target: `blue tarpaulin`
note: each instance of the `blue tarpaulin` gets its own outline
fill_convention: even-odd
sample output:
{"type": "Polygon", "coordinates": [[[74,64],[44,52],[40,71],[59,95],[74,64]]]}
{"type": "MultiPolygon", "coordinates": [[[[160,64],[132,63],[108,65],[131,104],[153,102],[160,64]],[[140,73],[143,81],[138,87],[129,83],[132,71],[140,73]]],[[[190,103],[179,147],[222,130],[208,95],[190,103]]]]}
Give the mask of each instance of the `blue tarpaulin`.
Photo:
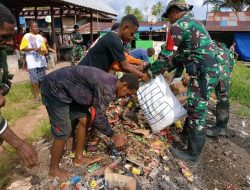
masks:
{"type": "Polygon", "coordinates": [[[19,17],[20,26],[21,25],[26,25],[25,17],[19,17]]]}
{"type": "Polygon", "coordinates": [[[241,58],[246,61],[250,61],[250,32],[236,32],[234,36],[234,39],[236,43],[236,52],[239,54],[240,58],[241,58]]]}

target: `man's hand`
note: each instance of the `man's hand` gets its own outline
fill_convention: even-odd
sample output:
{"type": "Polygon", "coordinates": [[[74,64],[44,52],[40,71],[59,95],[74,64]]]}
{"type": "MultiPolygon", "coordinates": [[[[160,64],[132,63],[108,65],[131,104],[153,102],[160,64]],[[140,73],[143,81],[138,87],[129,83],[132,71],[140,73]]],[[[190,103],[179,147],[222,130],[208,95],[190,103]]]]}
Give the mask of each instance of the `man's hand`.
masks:
{"type": "Polygon", "coordinates": [[[148,74],[146,72],[141,79],[143,80],[141,81],[147,82],[151,79],[150,78],[148,74]]]}
{"type": "Polygon", "coordinates": [[[41,51],[41,47],[37,48],[33,48],[33,51],[37,52],[41,51]]]}
{"type": "Polygon", "coordinates": [[[31,145],[25,142],[22,142],[20,146],[17,149],[17,153],[22,164],[27,167],[30,168],[31,168],[38,165],[39,164],[37,156],[37,152],[35,151],[31,145]]]}
{"type": "Polygon", "coordinates": [[[190,78],[188,74],[185,74],[183,77],[182,82],[183,80],[183,85],[186,86],[187,86],[190,78]]]}
{"type": "Polygon", "coordinates": [[[5,101],[6,101],[3,95],[1,93],[0,95],[0,108],[4,106],[5,105],[5,101]]]}
{"type": "Polygon", "coordinates": [[[119,148],[117,149],[122,150],[125,145],[127,142],[126,136],[121,134],[116,134],[111,138],[113,139],[116,146],[116,148],[119,148]]]}
{"type": "Polygon", "coordinates": [[[143,72],[144,65],[142,64],[138,65],[136,65],[135,68],[140,71],[143,72]]]}

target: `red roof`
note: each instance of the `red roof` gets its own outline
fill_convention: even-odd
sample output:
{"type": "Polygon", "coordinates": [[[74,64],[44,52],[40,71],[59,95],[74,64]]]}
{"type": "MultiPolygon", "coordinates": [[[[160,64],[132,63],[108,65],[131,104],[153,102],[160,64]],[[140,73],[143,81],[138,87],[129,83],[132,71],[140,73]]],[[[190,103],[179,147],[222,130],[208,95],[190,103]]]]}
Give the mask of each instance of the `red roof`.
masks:
{"type": "Polygon", "coordinates": [[[206,29],[209,31],[250,31],[250,12],[211,12],[207,15],[208,17],[206,23],[206,29]]]}

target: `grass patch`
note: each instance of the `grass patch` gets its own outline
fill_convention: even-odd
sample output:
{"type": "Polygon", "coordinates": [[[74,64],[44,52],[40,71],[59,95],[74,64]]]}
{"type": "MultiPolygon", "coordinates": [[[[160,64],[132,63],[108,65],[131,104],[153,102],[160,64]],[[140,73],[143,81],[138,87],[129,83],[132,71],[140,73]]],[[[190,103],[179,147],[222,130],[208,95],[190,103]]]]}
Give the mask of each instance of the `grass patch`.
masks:
{"type": "MultiPolygon", "coordinates": [[[[10,145],[6,145],[5,155],[4,153],[4,155],[0,157],[0,189],[5,189],[8,184],[9,186],[10,179],[10,175],[12,170],[14,170],[17,164],[18,163],[19,163],[18,157],[14,148],[13,149],[10,145]]],[[[34,142],[42,138],[46,138],[47,139],[51,138],[50,124],[48,119],[47,119],[40,121],[37,126],[37,127],[29,138],[28,141],[30,143],[34,142]]]]}
{"type": "Polygon", "coordinates": [[[14,124],[17,119],[27,115],[30,110],[35,109],[41,105],[41,103],[37,103],[33,100],[33,96],[31,91],[31,87],[29,82],[25,82],[25,83],[16,84],[12,85],[12,87],[9,93],[6,97],[6,102],[5,107],[1,108],[1,113],[3,116],[8,122],[10,126],[14,124]]]}
{"type": "Polygon", "coordinates": [[[18,162],[19,163],[17,155],[14,150],[10,145],[6,145],[8,146],[5,146],[5,151],[3,156],[0,156],[0,189],[5,189],[5,188],[8,184],[10,181],[10,175],[9,175],[13,169],[15,169],[16,166],[18,162]]]}
{"type": "Polygon", "coordinates": [[[33,142],[38,140],[42,138],[48,139],[51,138],[51,128],[50,124],[49,119],[45,119],[43,120],[39,123],[29,139],[30,142],[33,142]]]}
{"type": "Polygon", "coordinates": [[[232,102],[236,102],[245,106],[250,107],[250,68],[242,64],[237,64],[234,69],[233,72],[232,76],[230,94],[230,98],[232,102]]]}
{"type": "MultiPolygon", "coordinates": [[[[33,99],[33,97],[30,84],[29,82],[24,82],[26,83],[13,84],[11,89],[7,96],[4,98],[6,98],[6,102],[5,107],[1,108],[1,113],[3,116],[8,122],[9,126],[13,125],[17,119],[21,118],[28,114],[30,110],[38,108],[41,104],[42,103],[36,103],[33,99]]],[[[4,154],[0,157],[0,189],[5,189],[8,184],[10,180],[10,175],[11,171],[15,169],[16,166],[19,162],[18,157],[15,151],[10,145],[6,145],[4,154]]],[[[36,130],[34,135],[30,140],[30,142],[37,139],[42,137],[44,133],[47,138],[48,134],[47,129],[46,127],[48,122],[46,124],[46,121],[42,121],[39,125],[37,129],[37,131],[38,131],[41,126],[41,132],[36,132],[36,130]],[[38,137],[35,136],[38,135],[38,137]]]]}
{"type": "Polygon", "coordinates": [[[246,118],[250,118],[250,107],[248,107],[241,105],[238,104],[238,105],[234,103],[233,106],[234,104],[236,116],[237,115],[240,117],[246,118]]]}

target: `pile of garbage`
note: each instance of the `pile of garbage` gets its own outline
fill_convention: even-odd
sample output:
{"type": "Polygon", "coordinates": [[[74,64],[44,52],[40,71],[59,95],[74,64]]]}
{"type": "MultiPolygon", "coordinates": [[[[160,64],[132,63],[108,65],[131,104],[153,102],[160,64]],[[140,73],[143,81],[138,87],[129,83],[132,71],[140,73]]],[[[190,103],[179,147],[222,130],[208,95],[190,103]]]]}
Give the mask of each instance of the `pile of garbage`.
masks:
{"type": "MultiPolygon", "coordinates": [[[[34,189],[69,190],[73,189],[82,190],[125,190],[146,189],[150,190],[165,189],[197,189],[192,183],[195,179],[192,173],[184,163],[175,159],[169,151],[171,144],[181,142],[177,134],[182,130],[185,118],[181,120],[176,121],[172,126],[165,129],[156,134],[152,134],[151,129],[144,116],[136,97],[132,97],[125,99],[121,99],[115,102],[112,102],[107,110],[107,114],[109,122],[114,131],[119,134],[125,134],[127,137],[127,144],[123,151],[118,151],[113,142],[107,137],[94,130],[94,136],[88,140],[85,154],[88,156],[98,156],[103,159],[89,166],[82,166],[77,168],[73,167],[73,163],[74,153],[68,151],[65,153],[61,162],[61,167],[67,169],[75,175],[69,181],[61,183],[58,179],[44,180],[38,185],[31,187],[34,189]]],[[[176,92],[183,95],[184,89],[178,91],[178,85],[173,85],[173,88],[177,88],[176,92]]]]}

